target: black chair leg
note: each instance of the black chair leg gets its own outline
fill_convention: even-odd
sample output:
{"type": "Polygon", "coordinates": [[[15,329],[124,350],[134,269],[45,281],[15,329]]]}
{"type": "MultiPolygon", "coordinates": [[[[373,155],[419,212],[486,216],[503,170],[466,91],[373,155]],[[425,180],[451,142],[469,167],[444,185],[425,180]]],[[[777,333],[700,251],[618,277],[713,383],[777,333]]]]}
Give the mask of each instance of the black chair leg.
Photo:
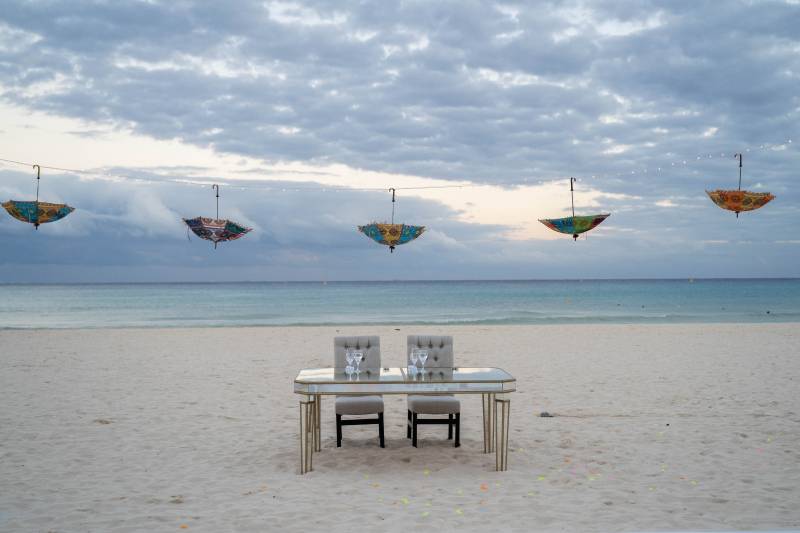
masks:
{"type": "Polygon", "coordinates": [[[336,416],[337,444],[337,447],[341,447],[342,437],[342,423],[341,425],[342,419],[342,415],[338,414],[336,416]]]}
{"type": "Polygon", "coordinates": [[[460,447],[460,413],[456,413],[455,416],[455,440],[454,447],[460,447]]]}
{"type": "Polygon", "coordinates": [[[410,410],[407,410],[407,438],[411,438],[411,421],[412,415],[410,410]]]}
{"type": "Polygon", "coordinates": [[[417,419],[418,416],[417,413],[412,413],[412,445],[413,447],[417,447],[417,432],[418,428],[417,419]]]}
{"type": "Polygon", "coordinates": [[[451,440],[453,437],[453,416],[452,414],[448,414],[448,440],[451,440]]]}
{"type": "Polygon", "coordinates": [[[379,435],[380,447],[383,448],[385,447],[384,438],[384,416],[383,412],[378,414],[379,435]]]}

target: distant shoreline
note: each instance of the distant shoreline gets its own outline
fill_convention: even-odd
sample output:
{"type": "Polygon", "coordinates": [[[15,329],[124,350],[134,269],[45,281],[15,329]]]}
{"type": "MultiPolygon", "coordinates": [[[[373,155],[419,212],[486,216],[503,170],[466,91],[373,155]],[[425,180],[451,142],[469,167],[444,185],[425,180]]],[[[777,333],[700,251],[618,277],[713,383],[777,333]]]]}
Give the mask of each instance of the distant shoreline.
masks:
{"type": "Polygon", "coordinates": [[[490,328],[579,328],[587,326],[598,327],[708,327],[723,326],[764,327],[800,324],[800,321],[746,322],[718,322],[591,322],[569,323],[561,322],[544,324],[522,323],[489,324],[477,323],[454,323],[448,324],[426,323],[376,323],[302,324],[232,325],[134,326],[117,326],[39,327],[26,328],[18,327],[0,327],[0,334],[8,332],[66,332],[97,331],[101,330],[126,332],[141,331],[168,331],[208,329],[218,330],[231,329],[264,329],[273,330],[277,328],[305,329],[394,328],[401,330],[409,328],[472,328],[476,326],[490,328]]]}
{"type": "Polygon", "coordinates": [[[0,285],[0,328],[18,329],[129,328],[332,326],[389,326],[397,324],[443,327],[456,325],[483,326],[502,325],[692,323],[800,323],[800,279],[672,280],[528,281],[452,281],[288,283],[278,282],[241,283],[28,285],[0,285]]]}
{"type": "Polygon", "coordinates": [[[529,283],[596,282],[713,282],[720,281],[724,282],[739,281],[800,281],[800,277],[723,277],[715,278],[693,277],[681,277],[679,278],[539,278],[525,279],[521,278],[499,279],[424,279],[368,280],[298,280],[226,281],[137,281],[101,282],[0,282],[0,287],[7,286],[110,286],[165,285],[229,285],[252,284],[378,284],[404,283],[413,284],[438,283],[529,283]]]}

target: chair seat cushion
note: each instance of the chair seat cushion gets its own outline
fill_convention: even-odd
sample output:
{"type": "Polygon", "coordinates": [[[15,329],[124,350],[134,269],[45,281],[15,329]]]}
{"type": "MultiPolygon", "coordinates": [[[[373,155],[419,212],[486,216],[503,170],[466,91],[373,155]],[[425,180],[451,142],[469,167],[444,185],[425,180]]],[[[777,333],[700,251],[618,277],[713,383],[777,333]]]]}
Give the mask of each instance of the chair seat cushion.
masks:
{"type": "Polygon", "coordinates": [[[378,395],[357,395],[355,396],[337,396],[335,402],[335,413],[342,415],[361,415],[382,413],[384,410],[384,404],[382,396],[378,395]]]}
{"type": "Polygon", "coordinates": [[[408,395],[408,409],[414,413],[421,414],[452,414],[460,412],[460,401],[451,395],[408,395]]]}

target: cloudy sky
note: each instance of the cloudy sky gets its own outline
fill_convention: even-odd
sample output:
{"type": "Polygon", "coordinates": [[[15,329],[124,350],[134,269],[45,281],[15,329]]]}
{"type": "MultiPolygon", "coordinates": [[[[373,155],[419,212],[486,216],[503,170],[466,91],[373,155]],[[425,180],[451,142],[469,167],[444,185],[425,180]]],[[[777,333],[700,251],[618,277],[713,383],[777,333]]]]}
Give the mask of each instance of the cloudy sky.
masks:
{"type": "MultiPolygon", "coordinates": [[[[0,212],[0,282],[546,278],[751,277],[800,276],[800,134],[800,4],[796,0],[747,2],[445,2],[327,1],[193,2],[168,0],[95,2],[4,0],[0,18],[0,158],[88,172],[43,169],[41,200],[70,203],[77,210],[61,221],[34,229],[0,212]],[[391,254],[356,231],[355,225],[390,218],[391,197],[386,188],[443,187],[398,190],[397,220],[427,226],[425,235],[391,254]],[[214,214],[213,182],[221,185],[221,215],[254,228],[246,237],[218,247],[188,235],[180,218],[214,214]],[[736,151],[744,154],[743,187],[773,193],[778,198],[761,210],[737,217],[712,205],[703,190],[737,187],[736,151]],[[610,219],[576,243],[544,227],[536,219],[566,216],[570,210],[569,176],[578,178],[575,201],[578,214],[612,212],[610,219]]],[[[32,168],[0,162],[0,201],[32,199],[36,190],[32,168]]]]}

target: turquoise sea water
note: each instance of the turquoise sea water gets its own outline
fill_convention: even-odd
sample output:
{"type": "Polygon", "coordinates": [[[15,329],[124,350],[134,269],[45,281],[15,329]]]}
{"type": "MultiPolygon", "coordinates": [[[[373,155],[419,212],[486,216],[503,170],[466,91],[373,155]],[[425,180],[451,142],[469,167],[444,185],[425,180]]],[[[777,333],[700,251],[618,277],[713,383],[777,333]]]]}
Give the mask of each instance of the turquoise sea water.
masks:
{"type": "Polygon", "coordinates": [[[800,322],[800,279],[774,280],[468,281],[283,283],[36,285],[0,285],[0,328],[81,328],[361,324],[497,324],[610,323],[800,322]]]}

